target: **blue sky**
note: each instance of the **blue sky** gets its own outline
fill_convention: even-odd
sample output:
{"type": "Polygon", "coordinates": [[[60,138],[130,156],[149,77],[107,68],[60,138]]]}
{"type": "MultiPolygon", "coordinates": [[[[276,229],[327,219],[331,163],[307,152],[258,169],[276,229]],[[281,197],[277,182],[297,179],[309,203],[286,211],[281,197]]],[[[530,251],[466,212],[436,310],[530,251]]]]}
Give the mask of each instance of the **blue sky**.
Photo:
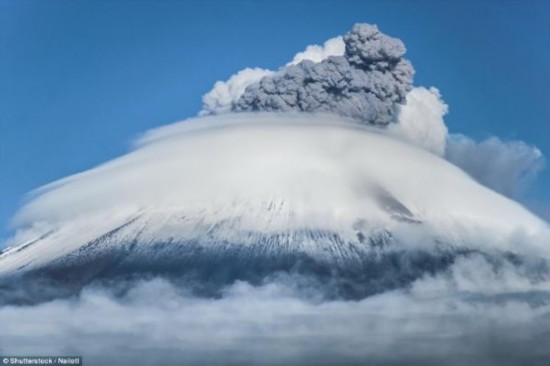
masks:
{"type": "MultiPolygon", "coordinates": [[[[512,1],[294,1],[289,0],[271,1],[96,1],[0,0],[0,238],[9,236],[8,223],[29,190],[67,175],[87,169],[125,152],[134,137],[147,129],[195,115],[201,107],[201,97],[213,84],[246,67],[278,68],[307,46],[344,33],[356,22],[376,23],[386,34],[403,39],[408,49],[408,56],[417,71],[415,84],[438,87],[451,110],[446,120],[451,132],[460,132],[479,139],[493,135],[506,139],[522,139],[537,146],[550,157],[550,70],[550,2],[530,0],[512,1]]],[[[550,173],[545,171],[522,199],[538,210],[550,212],[550,173]]]]}

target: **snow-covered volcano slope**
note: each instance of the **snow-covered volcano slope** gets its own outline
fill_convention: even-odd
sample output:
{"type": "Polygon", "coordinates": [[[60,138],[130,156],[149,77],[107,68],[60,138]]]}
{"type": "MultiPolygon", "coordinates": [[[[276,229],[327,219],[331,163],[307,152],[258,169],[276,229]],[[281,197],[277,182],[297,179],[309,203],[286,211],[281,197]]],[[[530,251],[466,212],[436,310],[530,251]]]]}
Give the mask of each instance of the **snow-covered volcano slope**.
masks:
{"type": "Polygon", "coordinates": [[[69,177],[39,189],[17,216],[15,222],[20,229],[0,258],[0,276],[11,278],[19,274],[47,274],[58,280],[82,284],[95,279],[137,273],[174,274],[224,282],[240,279],[254,280],[278,271],[309,270],[332,277],[341,272],[349,280],[356,279],[364,285],[358,296],[405,284],[428,271],[443,269],[454,259],[449,253],[466,255],[473,251],[491,256],[503,255],[548,257],[548,250],[536,239],[547,230],[547,225],[518,204],[480,185],[459,169],[437,156],[384,134],[381,130],[358,126],[333,116],[302,114],[270,114],[265,113],[215,116],[185,121],[151,131],[143,136],[130,153],[86,172],[69,177]]]}

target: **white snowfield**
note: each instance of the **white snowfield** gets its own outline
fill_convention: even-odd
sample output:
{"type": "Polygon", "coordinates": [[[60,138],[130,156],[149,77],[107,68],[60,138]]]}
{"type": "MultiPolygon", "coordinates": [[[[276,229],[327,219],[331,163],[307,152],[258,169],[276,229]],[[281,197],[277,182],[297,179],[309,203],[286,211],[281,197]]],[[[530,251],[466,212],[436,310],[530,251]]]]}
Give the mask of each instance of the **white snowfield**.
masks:
{"type": "MultiPolygon", "coordinates": [[[[548,249],[535,239],[548,231],[548,225],[517,203],[477,183],[462,171],[436,155],[392,137],[382,129],[359,126],[334,116],[298,113],[294,114],[242,113],[192,119],[152,130],[140,138],[130,153],[95,168],[40,188],[16,216],[17,233],[0,256],[0,275],[35,268],[72,252],[111,231],[125,225],[110,238],[109,246],[136,240],[141,245],[175,241],[215,233],[208,245],[216,245],[217,239],[246,244],[254,242],[254,235],[305,230],[323,230],[337,232],[352,245],[362,245],[357,239],[357,230],[367,233],[383,230],[389,232],[405,246],[431,246],[441,243],[452,246],[531,253],[548,257],[548,249]],[[250,240],[239,240],[246,234],[250,240]]],[[[309,253],[315,253],[315,242],[294,244],[309,247],[309,253]]]]}

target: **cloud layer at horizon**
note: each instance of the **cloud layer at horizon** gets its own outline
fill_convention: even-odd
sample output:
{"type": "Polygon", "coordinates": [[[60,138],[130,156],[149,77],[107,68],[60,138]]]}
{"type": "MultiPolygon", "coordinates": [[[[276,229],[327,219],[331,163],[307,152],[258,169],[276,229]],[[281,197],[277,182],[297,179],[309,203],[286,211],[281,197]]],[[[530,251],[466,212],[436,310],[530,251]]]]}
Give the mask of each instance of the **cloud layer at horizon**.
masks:
{"type": "Polygon", "coordinates": [[[543,364],[550,356],[548,348],[550,320],[550,279],[547,273],[534,282],[511,264],[499,267],[479,255],[459,260],[448,271],[418,280],[409,289],[389,292],[359,301],[320,301],[313,284],[307,292],[295,286],[302,281],[291,277],[276,278],[257,287],[240,282],[226,288],[220,298],[214,299],[196,297],[162,279],[138,281],[122,296],[115,296],[113,290],[101,287],[90,287],[76,298],[55,301],[33,306],[0,308],[0,354],[76,354],[84,356],[84,362],[91,365],[112,364],[116,356],[116,365],[179,365],[183,362],[189,365],[300,365],[363,364],[366,360],[375,365],[451,365],[478,364],[499,366],[523,364],[543,364]]]}

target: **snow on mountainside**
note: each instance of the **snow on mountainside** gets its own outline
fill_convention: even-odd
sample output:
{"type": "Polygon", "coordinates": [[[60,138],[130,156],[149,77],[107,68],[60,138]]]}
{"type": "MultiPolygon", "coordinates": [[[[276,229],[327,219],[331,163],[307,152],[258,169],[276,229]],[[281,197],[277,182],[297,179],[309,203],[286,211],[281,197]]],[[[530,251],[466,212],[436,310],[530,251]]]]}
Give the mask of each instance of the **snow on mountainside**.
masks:
{"type": "Polygon", "coordinates": [[[521,240],[547,230],[546,224],[516,203],[480,185],[459,169],[435,155],[393,138],[376,129],[358,126],[333,116],[298,114],[263,114],[214,116],[185,121],[154,130],[144,135],[130,153],[98,167],[51,184],[35,192],[35,196],[18,214],[16,221],[20,228],[9,249],[0,255],[0,277],[45,271],[55,277],[65,276],[81,281],[143,271],[157,273],[174,271],[183,276],[192,270],[200,276],[225,276],[229,272],[236,278],[262,277],[279,270],[292,270],[298,263],[311,262],[316,271],[340,269],[361,277],[377,278],[364,268],[387,268],[387,263],[380,262],[381,254],[402,253],[424,253],[412,261],[410,276],[418,276],[428,267],[436,270],[446,262],[435,258],[449,252],[509,253],[547,257],[545,248],[536,246],[536,240],[521,240]]]}

